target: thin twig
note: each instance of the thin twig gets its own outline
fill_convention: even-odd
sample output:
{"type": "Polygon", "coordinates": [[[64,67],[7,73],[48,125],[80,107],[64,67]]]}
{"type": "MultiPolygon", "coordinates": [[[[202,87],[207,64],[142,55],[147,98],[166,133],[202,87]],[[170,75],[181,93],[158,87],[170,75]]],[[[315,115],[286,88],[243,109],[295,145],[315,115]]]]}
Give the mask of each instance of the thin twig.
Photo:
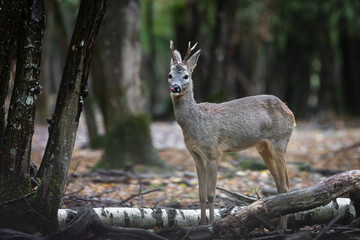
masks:
{"type": "Polygon", "coordinates": [[[36,190],[31,192],[27,194],[25,194],[25,195],[15,199],[8,200],[0,204],[0,206],[1,206],[11,203],[21,200],[25,199],[32,196],[33,195],[38,191],[36,190]]]}
{"type": "Polygon", "coordinates": [[[222,191],[227,195],[230,196],[235,199],[248,205],[258,200],[258,198],[251,197],[237,192],[230,191],[226,189],[219,187],[215,187],[218,189],[222,191]]]}
{"type": "Polygon", "coordinates": [[[139,194],[138,192],[139,196],[139,206],[142,206],[142,194],[141,196],[142,188],[143,188],[141,178],[140,177],[138,178],[139,182],[139,194]]]}
{"type": "Polygon", "coordinates": [[[346,151],[350,150],[354,148],[360,147],[360,142],[357,142],[353,143],[354,144],[348,146],[342,147],[339,149],[335,151],[334,150],[334,154],[336,154],[346,151]]]}
{"type": "Polygon", "coordinates": [[[156,188],[158,189],[153,189],[146,191],[135,194],[129,197],[121,202],[120,202],[119,206],[120,205],[124,203],[127,202],[133,198],[139,196],[147,194],[154,192],[164,190],[161,188],[156,188]]]}
{"type": "Polygon", "coordinates": [[[196,225],[191,226],[186,233],[181,239],[181,240],[185,240],[190,233],[193,228],[198,225],[199,225],[199,224],[201,220],[202,219],[199,219],[196,225]]]}
{"type": "MultiPolygon", "coordinates": [[[[31,211],[37,215],[46,222],[51,223],[51,221],[45,217],[33,208],[26,198],[23,198],[25,202],[31,211]]],[[[36,192],[35,190],[34,192],[36,192]]]]}
{"type": "Polygon", "coordinates": [[[66,191],[70,183],[72,178],[73,178],[73,176],[77,170],[80,164],[80,161],[78,161],[75,167],[74,171],[70,176],[70,177],[67,181],[65,187],[63,191],[63,196],[66,191]]]}

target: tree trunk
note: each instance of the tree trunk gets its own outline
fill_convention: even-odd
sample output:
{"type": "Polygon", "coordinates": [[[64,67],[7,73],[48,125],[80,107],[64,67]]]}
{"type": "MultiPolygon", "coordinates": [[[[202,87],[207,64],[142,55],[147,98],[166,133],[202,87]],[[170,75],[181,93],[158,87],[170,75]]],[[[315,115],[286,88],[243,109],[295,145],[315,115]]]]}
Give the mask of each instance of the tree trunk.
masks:
{"type": "Polygon", "coordinates": [[[109,6],[103,29],[104,55],[104,67],[105,89],[106,95],[104,107],[106,132],[105,147],[105,152],[103,158],[97,166],[104,168],[120,168],[138,163],[150,165],[158,164],[158,157],[155,150],[152,145],[152,141],[150,133],[150,119],[149,115],[145,113],[145,102],[146,102],[144,82],[140,80],[140,67],[141,55],[139,38],[140,22],[140,6],[138,0],[130,0],[122,1],[110,0],[109,6]]]}
{"type": "MultiPolygon", "coordinates": [[[[30,191],[30,170],[29,166],[30,162],[31,144],[34,128],[34,122],[37,103],[37,99],[41,91],[41,87],[39,83],[41,58],[41,41],[45,24],[45,12],[43,0],[34,0],[26,3],[18,9],[22,17],[21,32],[18,38],[16,38],[17,50],[17,55],[16,74],[4,137],[3,155],[1,161],[0,203],[2,202],[23,196],[30,191]]],[[[0,218],[0,227],[13,226],[22,227],[21,223],[16,221],[18,216],[24,214],[24,210],[15,204],[7,206],[0,207],[0,215],[5,217],[0,218]]]]}
{"type": "Polygon", "coordinates": [[[149,96],[150,101],[149,105],[151,112],[155,111],[158,97],[157,90],[159,84],[162,84],[156,76],[156,70],[155,72],[156,62],[156,53],[155,44],[154,27],[153,18],[154,20],[153,12],[154,14],[153,0],[149,0],[144,2],[145,14],[145,29],[148,42],[149,46],[148,47],[148,52],[144,58],[144,70],[147,70],[144,77],[145,78],[150,91],[149,96]]]}
{"type": "MultiPolygon", "coordinates": [[[[38,99],[35,123],[44,125],[47,123],[46,120],[50,115],[49,92],[49,85],[51,77],[51,55],[53,54],[51,51],[51,28],[48,24],[44,32],[44,37],[42,43],[41,69],[40,76],[40,83],[42,87],[42,92],[38,99]]],[[[49,16],[51,13],[50,8],[46,8],[48,9],[47,14],[47,24],[48,22],[49,16]]]]}
{"type": "Polygon", "coordinates": [[[34,222],[38,231],[45,232],[49,232],[57,229],[57,211],[62,195],[63,190],[66,182],[68,170],[75,141],[77,129],[84,99],[87,94],[86,85],[94,43],[105,11],[105,0],[98,0],[90,1],[82,0],[80,6],[77,20],[68,51],[64,70],[54,113],[51,117],[49,129],[49,137],[42,163],[37,175],[42,181],[37,193],[34,204],[34,208],[42,217],[37,216],[38,220],[34,222]]]}
{"type": "Polygon", "coordinates": [[[15,47],[15,42],[19,40],[19,34],[24,32],[20,30],[23,25],[22,20],[22,10],[26,5],[26,1],[1,1],[0,4],[0,73],[0,118],[0,187],[4,186],[9,165],[7,161],[5,163],[4,156],[4,134],[6,125],[5,114],[5,100],[7,96],[10,77],[10,58],[11,54],[10,53],[12,48],[15,47]]]}
{"type": "Polygon", "coordinates": [[[344,98],[345,102],[346,109],[349,114],[360,115],[360,71],[358,65],[360,57],[360,37],[354,36],[348,32],[342,33],[341,49],[344,68],[343,66],[342,78],[344,82],[344,89],[346,93],[344,98]]]}
{"type": "Polygon", "coordinates": [[[96,148],[100,147],[99,140],[98,127],[97,129],[96,118],[94,108],[94,97],[90,95],[87,100],[84,104],[84,110],[85,114],[86,122],[88,133],[90,148],[96,148]]]}

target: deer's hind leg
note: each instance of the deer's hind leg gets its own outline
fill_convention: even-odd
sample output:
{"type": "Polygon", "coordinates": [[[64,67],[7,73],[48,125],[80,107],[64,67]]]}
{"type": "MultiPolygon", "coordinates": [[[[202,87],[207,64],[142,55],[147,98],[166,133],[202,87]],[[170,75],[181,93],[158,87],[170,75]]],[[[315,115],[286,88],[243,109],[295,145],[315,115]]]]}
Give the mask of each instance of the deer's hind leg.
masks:
{"type": "MultiPolygon", "coordinates": [[[[265,140],[259,143],[258,143],[256,147],[259,153],[262,157],[272,176],[275,182],[278,193],[284,193],[288,192],[289,188],[289,181],[286,164],[285,156],[286,152],[287,142],[270,142],[269,140],[265,140]]],[[[278,229],[285,229],[287,226],[287,220],[286,216],[281,216],[278,225],[278,229]]]]}

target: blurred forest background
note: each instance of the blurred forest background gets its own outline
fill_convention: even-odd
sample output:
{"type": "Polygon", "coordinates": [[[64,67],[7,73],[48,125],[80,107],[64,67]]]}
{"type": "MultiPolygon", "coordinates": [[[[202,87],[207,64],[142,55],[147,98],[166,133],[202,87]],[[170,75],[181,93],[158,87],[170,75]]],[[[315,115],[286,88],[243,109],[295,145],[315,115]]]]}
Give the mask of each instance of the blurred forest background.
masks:
{"type": "MultiPolygon", "coordinates": [[[[89,89],[91,100],[87,111],[95,106],[106,116],[106,112],[102,97],[112,97],[108,91],[111,74],[119,69],[109,69],[116,64],[109,54],[116,51],[121,46],[110,44],[120,35],[126,35],[134,40],[131,45],[139,45],[141,56],[132,64],[139,64],[141,96],[132,101],[143,101],[133,105],[144,105],[144,111],[155,119],[172,117],[172,112],[167,81],[170,57],[169,40],[174,40],[175,46],[184,54],[188,41],[198,42],[202,52],[198,66],[194,73],[195,96],[198,101],[210,101],[219,102],[255,94],[273,94],[284,100],[291,108],[297,118],[308,119],[315,117],[325,120],[336,115],[354,116],[360,113],[360,31],[360,1],[342,0],[317,1],[251,0],[208,0],[204,1],[190,0],[149,0],[115,1],[109,0],[107,11],[95,52],[89,89]]],[[[37,115],[40,122],[48,117],[57,92],[67,46],[74,24],[79,4],[78,0],[47,1],[48,21],[44,41],[42,76],[43,93],[40,100],[43,113],[37,115]]],[[[134,53],[130,51],[124,61],[129,60],[134,53]]],[[[117,97],[122,93],[116,93],[117,97]]]]}
{"type": "MultiPolygon", "coordinates": [[[[157,155],[152,145],[149,127],[152,120],[174,120],[167,79],[170,58],[169,39],[173,40],[176,48],[185,53],[188,41],[197,42],[202,50],[197,69],[193,73],[195,97],[197,101],[220,102],[255,94],[274,94],[288,104],[298,120],[302,119],[317,124],[333,124],[338,117],[345,118],[359,116],[360,112],[360,20],[360,1],[346,0],[313,1],[287,0],[203,0],[126,0],[122,1],[108,0],[106,12],[95,47],[88,89],[89,94],[85,102],[85,115],[92,147],[104,146],[105,152],[104,159],[123,159],[119,165],[100,163],[100,167],[123,167],[128,163],[148,162],[159,163],[157,155]]],[[[79,5],[79,0],[46,0],[47,16],[47,25],[43,42],[41,81],[44,90],[38,101],[37,122],[44,124],[52,111],[60,82],[63,65],[79,5]]]]}

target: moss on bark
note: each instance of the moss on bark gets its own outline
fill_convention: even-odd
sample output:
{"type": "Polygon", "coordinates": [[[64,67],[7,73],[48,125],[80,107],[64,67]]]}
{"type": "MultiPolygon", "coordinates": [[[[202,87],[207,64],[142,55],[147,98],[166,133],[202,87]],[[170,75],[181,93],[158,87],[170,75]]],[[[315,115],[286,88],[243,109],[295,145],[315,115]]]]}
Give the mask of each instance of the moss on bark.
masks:
{"type": "Polygon", "coordinates": [[[153,165],[162,166],[163,162],[158,156],[154,148],[153,148],[150,130],[150,117],[145,114],[138,114],[136,115],[130,115],[120,118],[107,135],[105,141],[105,152],[102,160],[98,163],[97,167],[102,168],[121,168],[135,164],[153,165]]]}

